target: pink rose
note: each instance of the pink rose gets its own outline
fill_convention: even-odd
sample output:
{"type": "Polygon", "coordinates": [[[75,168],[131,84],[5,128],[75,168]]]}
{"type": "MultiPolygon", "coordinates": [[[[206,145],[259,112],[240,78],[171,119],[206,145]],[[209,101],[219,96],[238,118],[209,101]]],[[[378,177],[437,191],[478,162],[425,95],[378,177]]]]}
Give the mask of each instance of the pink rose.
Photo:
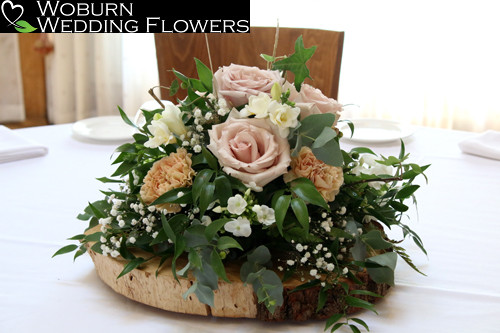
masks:
{"type": "Polygon", "coordinates": [[[248,103],[248,96],[257,95],[261,92],[270,94],[271,89],[274,83],[277,82],[281,85],[284,80],[280,75],[279,71],[263,70],[257,67],[245,66],[232,64],[229,66],[225,66],[219,69],[214,75],[214,85],[217,93],[221,97],[223,97],[232,104],[232,106],[237,107],[248,103]]]}
{"type": "Polygon", "coordinates": [[[240,180],[247,185],[254,183],[258,187],[262,187],[286,172],[291,160],[290,153],[290,148],[287,139],[281,137],[275,128],[266,119],[248,118],[237,119],[230,116],[226,122],[214,126],[208,131],[211,143],[207,146],[216,157],[226,173],[240,180]]]}
{"type": "Polygon", "coordinates": [[[296,92],[294,86],[286,82],[283,87],[284,92],[290,88],[290,100],[296,103],[296,106],[301,109],[301,119],[302,119],[312,114],[316,114],[331,113],[337,116],[333,126],[335,126],[340,116],[343,106],[334,99],[326,97],[322,92],[322,91],[310,85],[303,83],[300,92],[296,92]]]}

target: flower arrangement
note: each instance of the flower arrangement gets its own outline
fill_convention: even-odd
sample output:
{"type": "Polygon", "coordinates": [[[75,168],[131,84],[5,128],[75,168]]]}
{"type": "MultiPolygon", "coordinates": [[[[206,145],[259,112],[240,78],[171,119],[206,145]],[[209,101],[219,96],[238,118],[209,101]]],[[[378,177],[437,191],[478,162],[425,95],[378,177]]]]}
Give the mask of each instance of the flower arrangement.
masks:
{"type": "Polygon", "coordinates": [[[343,106],[304,81],[309,75],[306,63],[314,53],[315,47],[305,48],[300,36],[296,41],[294,54],[282,57],[262,56],[267,62],[268,69],[231,64],[220,68],[215,72],[195,58],[199,78],[190,78],[175,70],[176,78],[169,88],[172,96],[184,88],[188,96],[176,104],[161,101],[157,110],[142,110],[142,121],[132,122],[119,107],[119,112],[126,123],[137,128],[133,142],[121,145],[113,162],[117,167],[111,177],[98,178],[103,183],[118,185],[118,189],[103,191],[104,199],[89,204],[78,219],[90,222],[86,233],[70,238],[79,242],[62,248],[53,255],[76,251],[75,258],[85,253],[88,248],[104,256],[123,257],[127,261],[119,278],[156,256],[161,258],[159,272],[166,260],[171,259],[171,269],[176,278],[192,274],[196,281],[183,297],[194,293],[201,302],[212,306],[219,279],[228,280],[224,267],[231,262],[241,262],[240,280],[252,285],[260,303],[264,304],[271,315],[283,304],[283,282],[293,276],[303,282],[296,290],[319,287],[317,312],[325,305],[328,291],[339,287],[343,308],[327,319],[325,329],[335,330],[345,325],[358,333],[358,326],[369,327],[361,319],[349,317],[348,306],[375,311],[374,305],[358,296],[381,296],[367,290],[350,288],[347,279],[359,285],[358,272],[366,272],[375,283],[393,285],[396,262],[398,255],[419,272],[398,240],[388,239],[383,228],[401,228],[404,238],[411,238],[425,252],[421,239],[402,219],[409,207],[405,202],[412,199],[419,186],[412,182],[429,167],[409,163],[403,142],[399,156],[379,156],[369,148],[358,147],[346,152],[340,148],[339,140],[343,134],[336,128],[343,106]],[[177,268],[176,263],[181,256],[187,257],[187,265],[177,268]],[[134,249],[146,251],[150,256],[135,256],[134,249]],[[293,83],[286,80],[293,73],[293,83]]]}

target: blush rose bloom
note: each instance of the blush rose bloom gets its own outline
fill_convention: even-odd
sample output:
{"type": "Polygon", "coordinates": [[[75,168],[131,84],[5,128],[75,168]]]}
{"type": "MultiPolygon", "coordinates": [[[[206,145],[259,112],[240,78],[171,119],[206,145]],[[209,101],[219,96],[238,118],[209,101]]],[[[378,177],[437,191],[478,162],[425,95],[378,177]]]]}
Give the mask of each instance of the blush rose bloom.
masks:
{"type": "MultiPolygon", "coordinates": [[[[192,164],[191,157],[184,148],[178,148],[176,152],[169,155],[155,162],[152,167],[148,172],[144,179],[144,183],[141,188],[140,195],[143,201],[148,205],[155,201],[161,195],[175,188],[187,187],[192,185],[192,179],[196,172],[191,167],[192,164]]],[[[158,205],[158,208],[165,209],[170,213],[180,211],[180,206],[177,204],[167,204],[158,205]]]]}
{"type": "Polygon", "coordinates": [[[283,86],[284,91],[290,90],[290,95],[289,100],[294,102],[301,110],[301,119],[313,114],[317,114],[330,113],[336,116],[333,126],[336,126],[337,122],[340,117],[340,114],[343,109],[343,105],[339,103],[333,98],[329,98],[323,94],[321,90],[314,87],[308,84],[303,83],[299,92],[297,92],[294,86],[287,82],[283,86]]]}
{"type": "Polygon", "coordinates": [[[273,84],[277,82],[281,85],[285,81],[280,75],[279,71],[265,70],[255,67],[232,64],[229,66],[224,66],[214,73],[214,86],[217,94],[231,103],[234,108],[248,103],[249,96],[255,96],[262,92],[270,94],[273,84]]]}
{"type": "Polygon", "coordinates": [[[315,186],[324,199],[328,202],[334,201],[335,197],[339,192],[339,190],[344,181],[343,172],[342,168],[331,166],[317,159],[309,147],[302,147],[297,157],[292,158],[291,169],[288,173],[284,175],[284,181],[289,182],[297,178],[305,177],[312,181],[315,186]]]}
{"type": "Polygon", "coordinates": [[[240,180],[247,185],[252,184],[258,187],[262,187],[278,177],[286,173],[291,160],[290,153],[290,148],[287,139],[280,136],[276,127],[269,123],[266,119],[249,118],[244,118],[238,119],[233,117],[229,117],[226,122],[214,126],[208,132],[210,139],[210,144],[206,147],[216,156],[224,171],[230,175],[240,180]]]}

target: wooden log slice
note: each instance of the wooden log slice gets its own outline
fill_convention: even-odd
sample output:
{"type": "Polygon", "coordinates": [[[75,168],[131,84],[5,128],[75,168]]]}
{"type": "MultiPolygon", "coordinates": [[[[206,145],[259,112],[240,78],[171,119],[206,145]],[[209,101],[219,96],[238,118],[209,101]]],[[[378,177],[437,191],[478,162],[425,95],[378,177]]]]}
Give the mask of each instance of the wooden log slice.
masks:
{"type": "MultiPolygon", "coordinates": [[[[152,259],[138,268],[117,279],[117,277],[122,271],[125,263],[124,259],[105,256],[88,249],[92,258],[98,275],[102,281],[108,285],[116,292],[138,302],[172,312],[208,316],[238,318],[253,318],[268,321],[283,321],[287,320],[302,321],[313,319],[324,319],[329,317],[333,314],[341,312],[345,305],[339,295],[344,292],[339,287],[329,290],[327,301],[322,310],[316,312],[319,290],[319,286],[292,293],[288,293],[297,286],[304,283],[297,279],[290,279],[284,283],[284,304],[272,314],[266,309],[265,305],[259,303],[251,285],[244,285],[239,278],[240,267],[236,265],[226,265],[226,274],[231,283],[220,280],[218,288],[214,293],[214,307],[200,303],[194,294],[190,295],[185,300],[182,296],[190,287],[195,282],[191,279],[180,278],[178,283],[174,278],[168,262],[164,263],[161,270],[156,274],[160,259],[152,259]]],[[[356,285],[351,281],[345,280],[354,289],[364,289],[384,296],[390,287],[386,284],[378,284],[371,280],[367,273],[361,272],[358,277],[365,285],[356,285]]],[[[362,299],[374,302],[377,298],[369,296],[357,296],[362,299]]],[[[349,307],[348,312],[353,313],[360,309],[349,307]]],[[[178,267],[183,267],[182,263],[178,259],[178,267]]]]}

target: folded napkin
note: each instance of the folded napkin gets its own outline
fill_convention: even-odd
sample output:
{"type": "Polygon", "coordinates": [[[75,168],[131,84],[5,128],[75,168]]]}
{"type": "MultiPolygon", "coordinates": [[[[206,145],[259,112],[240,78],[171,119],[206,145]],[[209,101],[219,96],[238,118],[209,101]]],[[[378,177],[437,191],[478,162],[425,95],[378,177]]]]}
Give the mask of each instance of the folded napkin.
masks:
{"type": "Polygon", "coordinates": [[[4,126],[0,125],[0,163],[8,162],[46,155],[49,149],[44,146],[25,138],[18,133],[4,126]]]}
{"type": "Polygon", "coordinates": [[[493,159],[500,160],[500,132],[491,130],[472,136],[459,142],[459,148],[465,153],[471,154],[488,158],[493,159]]]}

